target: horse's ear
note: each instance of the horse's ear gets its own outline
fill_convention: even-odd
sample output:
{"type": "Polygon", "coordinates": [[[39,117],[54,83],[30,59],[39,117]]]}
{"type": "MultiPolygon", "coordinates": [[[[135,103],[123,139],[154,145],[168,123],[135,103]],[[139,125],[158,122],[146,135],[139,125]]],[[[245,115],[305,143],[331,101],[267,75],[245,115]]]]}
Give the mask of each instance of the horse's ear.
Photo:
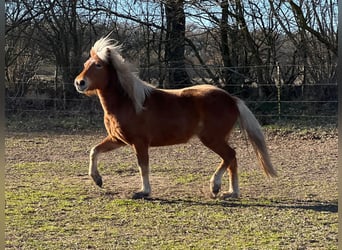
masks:
{"type": "Polygon", "coordinates": [[[91,57],[95,57],[96,53],[93,48],[90,50],[90,55],[91,57]]]}

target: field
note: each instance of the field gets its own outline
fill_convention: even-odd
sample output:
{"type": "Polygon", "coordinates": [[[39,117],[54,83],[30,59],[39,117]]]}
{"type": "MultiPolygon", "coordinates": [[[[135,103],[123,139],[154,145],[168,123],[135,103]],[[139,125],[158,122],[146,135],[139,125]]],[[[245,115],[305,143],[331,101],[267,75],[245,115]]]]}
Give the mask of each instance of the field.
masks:
{"type": "MultiPolygon", "coordinates": [[[[241,198],[228,200],[210,199],[209,194],[209,180],[220,160],[194,138],[188,144],[150,149],[152,197],[144,200],[132,200],[131,195],[140,188],[140,178],[132,148],[126,147],[101,156],[99,170],[103,177],[104,185],[101,190],[87,177],[89,149],[105,136],[105,132],[98,128],[96,133],[86,130],[51,132],[47,130],[31,133],[8,130],[6,137],[6,211],[6,249],[337,249],[338,216],[337,211],[337,130],[324,128],[314,129],[301,129],[277,127],[267,127],[266,136],[273,162],[279,173],[279,178],[267,179],[257,165],[252,147],[237,129],[232,135],[231,143],[237,151],[240,176],[241,198]]],[[[228,180],[225,176],[223,190],[227,192],[228,180]]]]}

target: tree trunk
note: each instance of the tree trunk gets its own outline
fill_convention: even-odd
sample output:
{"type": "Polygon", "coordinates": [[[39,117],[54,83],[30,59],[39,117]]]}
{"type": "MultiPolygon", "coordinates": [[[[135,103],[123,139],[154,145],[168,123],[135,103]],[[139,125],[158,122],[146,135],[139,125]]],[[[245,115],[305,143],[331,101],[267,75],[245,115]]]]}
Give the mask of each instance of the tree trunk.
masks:
{"type": "Polygon", "coordinates": [[[165,55],[168,69],[168,77],[166,85],[164,83],[164,87],[171,88],[178,88],[185,87],[191,85],[190,79],[185,67],[185,21],[184,4],[183,0],[170,0],[165,3],[166,21],[167,23],[165,55]]]}
{"type": "Polygon", "coordinates": [[[223,79],[226,85],[230,82],[231,75],[231,72],[229,71],[229,67],[233,66],[232,65],[230,58],[229,48],[228,41],[228,15],[229,17],[228,8],[228,0],[224,0],[221,4],[221,11],[222,11],[220,23],[220,27],[221,45],[221,49],[223,64],[224,66],[222,74],[223,74],[223,79]]]}

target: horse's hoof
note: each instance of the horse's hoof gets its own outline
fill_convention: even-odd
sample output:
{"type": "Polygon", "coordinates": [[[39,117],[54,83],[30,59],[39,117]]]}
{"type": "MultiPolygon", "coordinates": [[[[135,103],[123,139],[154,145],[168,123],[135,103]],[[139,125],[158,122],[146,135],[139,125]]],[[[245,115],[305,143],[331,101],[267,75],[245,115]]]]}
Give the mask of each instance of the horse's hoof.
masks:
{"type": "Polygon", "coordinates": [[[230,192],[224,192],[226,193],[222,193],[222,195],[220,197],[221,200],[230,199],[236,199],[240,198],[240,195],[238,193],[230,192]]]}
{"type": "Polygon", "coordinates": [[[149,193],[139,192],[135,193],[134,193],[132,197],[132,199],[143,199],[149,197],[150,195],[149,193]]]}
{"type": "Polygon", "coordinates": [[[103,184],[102,179],[102,177],[98,175],[99,176],[92,176],[93,181],[97,184],[96,185],[100,187],[101,188],[103,184]]]}
{"type": "Polygon", "coordinates": [[[209,196],[211,199],[216,199],[218,197],[217,194],[217,192],[216,194],[214,193],[210,193],[209,196]]]}
{"type": "Polygon", "coordinates": [[[220,192],[221,186],[216,184],[211,183],[210,187],[211,191],[211,194],[212,198],[217,198],[218,193],[220,192]]]}
{"type": "Polygon", "coordinates": [[[100,176],[100,178],[96,180],[96,185],[100,187],[101,188],[102,188],[103,182],[102,183],[102,179],[100,176]]]}

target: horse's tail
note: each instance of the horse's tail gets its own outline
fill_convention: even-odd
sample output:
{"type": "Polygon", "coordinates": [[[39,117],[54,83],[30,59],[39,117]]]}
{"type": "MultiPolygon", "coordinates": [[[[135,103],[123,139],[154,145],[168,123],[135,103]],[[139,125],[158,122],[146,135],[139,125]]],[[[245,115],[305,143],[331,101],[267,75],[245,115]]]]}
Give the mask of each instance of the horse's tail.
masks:
{"type": "Polygon", "coordinates": [[[260,164],[266,175],[270,177],[276,177],[277,173],[272,164],[269,156],[264,136],[259,123],[253,114],[243,101],[237,98],[237,106],[240,114],[239,118],[241,127],[247,134],[248,138],[251,143],[253,147],[260,164]]]}

